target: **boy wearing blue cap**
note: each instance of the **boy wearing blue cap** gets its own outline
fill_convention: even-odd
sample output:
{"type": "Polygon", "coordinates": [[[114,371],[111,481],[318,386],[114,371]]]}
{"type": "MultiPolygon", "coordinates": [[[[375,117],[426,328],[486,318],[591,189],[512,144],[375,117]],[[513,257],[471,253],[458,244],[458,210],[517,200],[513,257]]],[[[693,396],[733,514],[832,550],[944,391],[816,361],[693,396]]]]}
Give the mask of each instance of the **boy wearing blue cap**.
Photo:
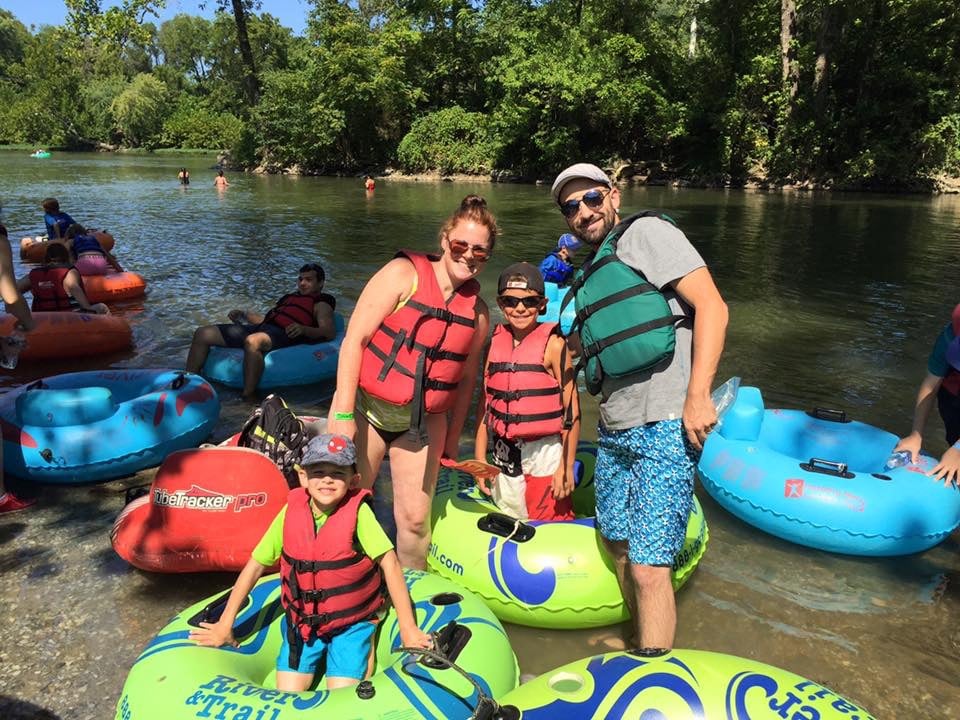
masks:
{"type": "Polygon", "coordinates": [[[200,629],[191,631],[190,638],[201,645],[216,647],[229,644],[238,647],[231,628],[245,599],[261,576],[279,561],[281,570],[281,601],[284,609],[283,642],[277,662],[277,690],[300,692],[310,688],[319,662],[326,653],[326,685],[329,690],[356,684],[366,676],[386,587],[396,611],[402,646],[430,648],[433,640],[418,627],[399,561],[392,544],[375,517],[369,503],[370,490],[357,488],[360,478],[356,468],[356,451],[353,441],[344,435],[320,434],[307,443],[298,471],[300,486],[289,493],[288,502],[273,521],[235,583],[220,619],[215,623],[200,622],[200,629]]]}
{"type": "Polygon", "coordinates": [[[544,281],[564,285],[568,283],[572,276],[575,269],[572,263],[573,257],[582,244],[573,234],[565,233],[559,237],[557,247],[546,256],[542,261],[539,268],[544,281]]]}

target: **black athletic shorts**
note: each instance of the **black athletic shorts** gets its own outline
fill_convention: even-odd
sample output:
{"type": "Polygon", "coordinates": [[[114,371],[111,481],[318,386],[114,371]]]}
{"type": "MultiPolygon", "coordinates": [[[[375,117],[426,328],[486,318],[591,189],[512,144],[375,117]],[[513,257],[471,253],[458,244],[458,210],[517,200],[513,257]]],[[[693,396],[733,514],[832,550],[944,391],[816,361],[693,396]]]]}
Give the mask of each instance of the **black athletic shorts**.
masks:
{"type": "Polygon", "coordinates": [[[304,338],[289,338],[284,329],[271,323],[261,323],[256,325],[235,323],[217,325],[222,335],[227,347],[236,348],[242,348],[245,340],[250,335],[257,332],[264,332],[271,338],[272,350],[290,346],[302,342],[304,338]]]}

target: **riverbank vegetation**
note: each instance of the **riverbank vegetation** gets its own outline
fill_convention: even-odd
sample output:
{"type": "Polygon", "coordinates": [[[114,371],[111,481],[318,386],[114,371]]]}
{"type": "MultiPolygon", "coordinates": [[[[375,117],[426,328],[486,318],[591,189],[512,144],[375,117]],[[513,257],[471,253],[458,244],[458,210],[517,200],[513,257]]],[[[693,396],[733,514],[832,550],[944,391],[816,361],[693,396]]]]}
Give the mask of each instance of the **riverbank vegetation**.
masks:
{"type": "Polygon", "coordinates": [[[209,147],[228,151],[235,165],[272,172],[334,173],[379,170],[481,174],[504,178],[545,178],[568,162],[586,158],[649,182],[680,180],[700,183],[935,188],[960,174],[960,7],[955,0],[503,0],[310,0],[305,35],[296,37],[255,0],[213,0],[218,10],[213,20],[183,14],[155,25],[156,0],[127,0],[119,7],[103,9],[99,0],[65,0],[69,13],[64,25],[28,30],[8,11],[0,10],[0,142],[79,149],[209,147]]]}

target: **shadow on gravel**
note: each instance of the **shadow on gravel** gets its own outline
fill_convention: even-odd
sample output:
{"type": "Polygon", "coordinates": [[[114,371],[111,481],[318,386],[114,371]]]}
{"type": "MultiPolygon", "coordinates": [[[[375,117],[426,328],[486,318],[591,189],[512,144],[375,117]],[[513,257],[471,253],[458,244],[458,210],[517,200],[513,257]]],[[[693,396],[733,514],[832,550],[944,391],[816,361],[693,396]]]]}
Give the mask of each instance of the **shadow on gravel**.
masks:
{"type": "Polygon", "coordinates": [[[28,702],[23,701],[0,694],[0,716],[6,720],[61,720],[61,717],[50,711],[28,702]]]}

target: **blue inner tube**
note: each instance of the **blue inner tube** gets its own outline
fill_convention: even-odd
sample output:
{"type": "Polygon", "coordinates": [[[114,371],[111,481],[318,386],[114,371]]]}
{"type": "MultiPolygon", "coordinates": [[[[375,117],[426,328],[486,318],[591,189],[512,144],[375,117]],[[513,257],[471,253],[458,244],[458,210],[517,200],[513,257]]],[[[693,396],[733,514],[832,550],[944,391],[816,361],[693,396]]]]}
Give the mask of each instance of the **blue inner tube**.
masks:
{"type": "Polygon", "coordinates": [[[835,552],[877,556],[900,555],[923,551],[939,543],[960,524],[960,493],[925,475],[937,461],[925,455],[915,464],[888,469],[884,466],[899,438],[877,427],[847,419],[842,412],[827,410],[804,411],[783,409],[765,410],[759,388],[740,387],[733,403],[722,416],[718,431],[709,435],[698,468],[703,487],[727,510],[760,529],[798,544],[835,552]]]}
{"type": "MultiPolygon", "coordinates": [[[[271,351],[266,354],[263,374],[257,387],[261,389],[318,383],[335,378],[339,356],[339,351],[345,332],[345,320],[340,314],[334,313],[336,335],[331,341],[316,343],[303,343],[271,351]]],[[[243,388],[243,350],[238,348],[212,347],[202,371],[205,377],[232,388],[243,388]]]]}
{"type": "Polygon", "coordinates": [[[39,482],[74,484],[102,481],[124,476],[158,464],[172,451],[196,446],[210,434],[219,416],[220,403],[215,390],[200,376],[173,370],[120,369],[63,374],[17,388],[0,398],[0,425],[2,429],[4,470],[14,475],[39,482]]]}

